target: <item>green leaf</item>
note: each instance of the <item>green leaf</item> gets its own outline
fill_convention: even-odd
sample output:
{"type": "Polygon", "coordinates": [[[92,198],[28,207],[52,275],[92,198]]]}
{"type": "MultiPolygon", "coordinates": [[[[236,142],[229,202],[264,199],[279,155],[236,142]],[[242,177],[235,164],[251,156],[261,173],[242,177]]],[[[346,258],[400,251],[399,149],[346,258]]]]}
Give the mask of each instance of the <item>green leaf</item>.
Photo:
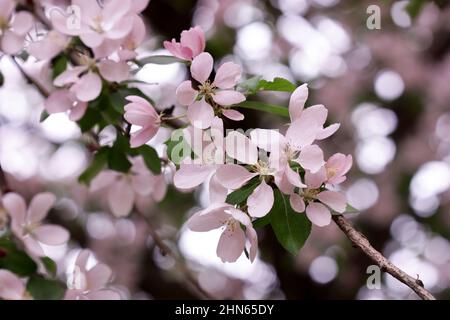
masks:
{"type": "Polygon", "coordinates": [[[0,257],[0,269],[6,269],[20,276],[29,276],[37,271],[37,265],[24,251],[18,250],[16,246],[13,241],[8,238],[2,238],[0,242],[0,250],[2,251],[2,255],[0,257]]]}
{"type": "Polygon", "coordinates": [[[128,152],[130,148],[128,139],[123,136],[120,132],[117,132],[116,140],[113,145],[110,149],[108,153],[108,167],[113,170],[120,172],[127,173],[132,165],[128,158],[128,152]]]}
{"type": "Polygon", "coordinates": [[[355,208],[349,204],[347,204],[346,208],[345,213],[359,213],[359,210],[355,208]]]}
{"type": "Polygon", "coordinates": [[[80,128],[83,133],[88,131],[92,129],[102,118],[100,112],[97,110],[91,107],[91,103],[90,103],[88,108],[87,108],[85,113],[83,117],[78,121],[77,122],[80,128]]]}
{"type": "Polygon", "coordinates": [[[240,189],[236,190],[228,195],[226,201],[229,204],[234,205],[238,205],[243,204],[260,183],[259,177],[255,177],[248,183],[242,187],[240,189]]]}
{"type": "Polygon", "coordinates": [[[256,110],[266,112],[285,117],[289,118],[289,113],[288,108],[276,105],[268,104],[262,102],[254,101],[245,101],[235,106],[237,107],[256,110]]]}
{"type": "Polygon", "coordinates": [[[260,84],[261,76],[254,76],[240,83],[239,83],[237,87],[240,88],[244,89],[247,93],[252,94],[253,94],[257,93],[260,87],[260,84]]]}
{"type": "Polygon", "coordinates": [[[138,64],[142,66],[142,65],[151,64],[156,64],[163,65],[175,63],[187,63],[187,61],[177,58],[173,56],[161,55],[154,55],[156,56],[152,56],[144,58],[138,61],[138,64]]]}
{"type": "Polygon", "coordinates": [[[147,168],[155,174],[160,174],[161,172],[161,161],[156,150],[148,145],[144,145],[140,147],[139,146],[138,151],[142,156],[147,167],[147,168]]]}
{"type": "Polygon", "coordinates": [[[107,163],[108,159],[109,148],[102,148],[95,154],[91,164],[90,165],[80,176],[78,179],[79,182],[84,184],[89,185],[92,180],[93,179],[103,170],[107,163]]]}
{"type": "Polygon", "coordinates": [[[59,281],[55,280],[50,280],[38,275],[34,275],[29,278],[27,285],[27,291],[32,295],[35,300],[59,300],[63,298],[66,289],[63,283],[59,281]]]}
{"type": "Polygon", "coordinates": [[[39,122],[41,123],[45,121],[50,115],[49,114],[46,110],[43,110],[41,113],[39,122]]]}
{"type": "Polygon", "coordinates": [[[52,78],[54,79],[64,72],[67,68],[68,63],[68,59],[66,55],[59,55],[52,60],[53,69],[52,70],[52,78]]]}
{"type": "Polygon", "coordinates": [[[288,92],[292,93],[297,87],[297,86],[286,79],[278,77],[276,77],[273,81],[261,80],[259,83],[258,88],[259,90],[272,91],[288,92]]]}
{"type": "Polygon", "coordinates": [[[54,277],[57,273],[57,266],[55,262],[51,258],[47,257],[42,257],[41,260],[45,268],[50,275],[54,277]]]}
{"type": "Polygon", "coordinates": [[[311,223],[308,219],[305,214],[301,214],[294,211],[290,206],[289,199],[278,190],[274,190],[274,205],[269,214],[270,214],[271,225],[280,244],[288,251],[295,256],[300,251],[310,234],[311,230],[311,223]]]}
{"type": "Polygon", "coordinates": [[[257,219],[252,222],[254,228],[260,228],[265,227],[265,226],[270,224],[271,222],[271,217],[270,213],[269,213],[264,216],[265,217],[259,218],[257,219]]]}
{"type": "Polygon", "coordinates": [[[406,10],[411,17],[412,18],[414,19],[415,18],[419,15],[422,9],[426,2],[425,0],[412,0],[407,4],[406,9],[406,10]]]}

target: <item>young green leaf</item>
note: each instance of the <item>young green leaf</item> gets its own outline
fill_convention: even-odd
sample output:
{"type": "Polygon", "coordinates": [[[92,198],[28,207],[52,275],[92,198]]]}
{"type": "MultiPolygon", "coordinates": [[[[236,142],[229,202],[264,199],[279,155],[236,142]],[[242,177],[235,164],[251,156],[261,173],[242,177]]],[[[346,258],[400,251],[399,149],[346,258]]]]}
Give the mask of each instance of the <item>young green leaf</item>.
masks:
{"type": "Polygon", "coordinates": [[[267,104],[262,102],[256,101],[245,101],[235,106],[237,107],[262,111],[270,113],[284,117],[289,117],[289,112],[288,108],[276,105],[267,104]]]}
{"type": "Polygon", "coordinates": [[[57,273],[57,266],[55,262],[51,258],[47,257],[42,257],[41,260],[45,268],[50,275],[54,277],[57,273]]]}
{"type": "Polygon", "coordinates": [[[254,94],[257,93],[260,87],[261,76],[254,76],[238,84],[237,87],[243,89],[248,93],[250,94],[254,94]]]}
{"type": "Polygon", "coordinates": [[[163,65],[175,63],[186,63],[186,61],[175,57],[174,56],[160,55],[155,55],[153,56],[147,57],[142,59],[138,61],[138,64],[142,66],[148,64],[156,64],[163,65]]]}
{"type": "Polygon", "coordinates": [[[138,148],[139,155],[140,154],[141,154],[148,169],[154,173],[155,174],[160,174],[161,172],[161,161],[156,150],[148,145],[144,145],[138,148]]]}
{"type": "Polygon", "coordinates": [[[228,204],[235,205],[239,205],[245,203],[247,199],[260,183],[259,177],[255,177],[248,183],[239,189],[234,191],[228,195],[226,201],[228,204]]]}
{"type": "Polygon", "coordinates": [[[92,180],[101,172],[106,165],[108,161],[108,158],[109,148],[102,148],[95,154],[91,164],[90,165],[80,176],[78,179],[79,182],[84,184],[89,185],[92,180]]]}
{"type": "Polygon", "coordinates": [[[270,224],[271,222],[271,217],[270,213],[269,213],[264,216],[265,217],[259,218],[257,219],[252,222],[254,228],[260,228],[265,227],[265,226],[270,224]]]}
{"type": "Polygon", "coordinates": [[[276,77],[273,81],[261,80],[258,85],[258,90],[273,91],[287,92],[291,93],[296,90],[296,85],[292,83],[288,80],[283,78],[277,77],[276,77]]]}
{"type": "Polygon", "coordinates": [[[359,213],[359,210],[355,208],[349,204],[347,204],[346,208],[345,213],[359,213]]]}
{"type": "Polygon", "coordinates": [[[284,195],[278,190],[274,190],[274,205],[270,213],[270,217],[271,225],[280,244],[288,251],[295,256],[300,251],[310,234],[311,230],[311,223],[308,219],[305,214],[297,213],[291,208],[288,197],[284,195]]]}
{"type": "Polygon", "coordinates": [[[423,7],[426,3],[426,1],[424,0],[411,0],[406,6],[406,10],[411,17],[412,18],[414,19],[415,18],[419,15],[423,7]]]}
{"type": "Polygon", "coordinates": [[[36,300],[59,300],[63,298],[64,294],[66,288],[62,282],[55,280],[50,280],[38,275],[34,275],[29,278],[27,285],[27,290],[32,296],[36,300]]]}
{"type": "Polygon", "coordinates": [[[64,72],[67,68],[68,63],[68,59],[66,55],[63,54],[56,57],[52,60],[52,67],[53,65],[52,74],[52,78],[54,79],[64,72]]]}
{"type": "Polygon", "coordinates": [[[23,277],[31,275],[37,271],[37,265],[24,251],[18,250],[16,246],[13,241],[8,238],[0,238],[0,249],[2,253],[0,257],[0,269],[6,269],[18,275],[23,277]]]}

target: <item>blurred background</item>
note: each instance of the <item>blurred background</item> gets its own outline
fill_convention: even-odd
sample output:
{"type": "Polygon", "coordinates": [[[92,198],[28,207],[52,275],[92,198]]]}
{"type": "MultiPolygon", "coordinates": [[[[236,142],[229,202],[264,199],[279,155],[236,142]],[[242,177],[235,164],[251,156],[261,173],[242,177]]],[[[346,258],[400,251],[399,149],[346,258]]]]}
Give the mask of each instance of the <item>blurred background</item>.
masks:
{"type": "MultiPolygon", "coordinates": [[[[161,49],[162,41],[178,37],[181,31],[195,25],[201,26],[207,34],[207,49],[218,63],[232,59],[244,67],[246,77],[261,75],[267,79],[280,76],[300,84],[308,81],[310,89],[308,105],[323,104],[330,109],[329,122],[341,122],[341,129],[323,145],[327,158],[335,152],[353,154],[355,162],[345,184],[350,204],[362,212],[348,217],[385,256],[412,276],[418,276],[437,298],[450,298],[450,5],[449,1],[417,1],[423,5],[414,9],[415,18],[406,12],[409,1],[271,0],[152,0],[144,13],[148,27],[148,39],[141,50],[141,56],[168,53],[161,49]],[[381,29],[371,30],[366,26],[368,5],[379,5],[381,16],[381,29]]],[[[146,223],[138,217],[116,219],[109,213],[101,194],[91,194],[87,188],[77,183],[77,178],[89,162],[90,156],[78,127],[63,114],[53,115],[39,124],[43,98],[21,75],[12,62],[6,58],[0,60],[0,67],[5,79],[0,91],[0,162],[13,188],[28,197],[43,189],[54,191],[60,199],[49,218],[71,230],[73,239],[69,245],[46,251],[57,262],[62,276],[67,273],[80,247],[88,247],[96,253],[97,258],[113,268],[116,288],[128,299],[194,299],[198,297],[186,281],[187,271],[205,291],[218,298],[245,299],[417,299],[409,288],[387,275],[383,275],[380,289],[367,289],[367,268],[372,263],[363,253],[354,248],[335,225],[313,229],[311,236],[298,256],[292,256],[279,245],[269,227],[258,230],[261,253],[252,265],[243,255],[235,264],[223,264],[215,254],[219,232],[192,233],[183,226],[187,217],[206,204],[207,195],[205,190],[182,194],[169,186],[166,200],[157,204],[142,198],[138,207],[151,215],[152,226],[166,244],[182,255],[182,265],[155,247],[146,223]]],[[[187,75],[185,65],[146,65],[135,77],[156,85],[141,87],[162,109],[175,104],[173,90],[187,75]]],[[[246,110],[246,121],[238,123],[227,123],[227,127],[252,128],[256,127],[281,128],[286,119],[246,110]]],[[[288,94],[266,93],[257,98],[287,106],[288,94]]],[[[45,69],[45,65],[30,62],[27,69],[39,76],[45,69]]],[[[170,133],[162,132],[151,143],[160,147],[170,133]]],[[[106,131],[102,138],[109,139],[106,131]]]]}

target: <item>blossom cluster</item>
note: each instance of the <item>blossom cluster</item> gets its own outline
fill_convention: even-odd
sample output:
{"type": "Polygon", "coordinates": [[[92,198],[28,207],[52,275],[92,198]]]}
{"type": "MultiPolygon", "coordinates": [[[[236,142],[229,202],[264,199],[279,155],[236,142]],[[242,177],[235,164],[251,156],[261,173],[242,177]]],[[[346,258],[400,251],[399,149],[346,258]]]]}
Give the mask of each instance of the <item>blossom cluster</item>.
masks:
{"type": "MultiPolygon", "coordinates": [[[[139,199],[164,200],[168,184],[187,192],[205,183],[209,192],[209,205],[191,216],[185,224],[194,232],[207,232],[217,228],[223,231],[217,244],[217,256],[224,262],[234,262],[245,252],[252,263],[258,254],[258,237],[254,223],[270,214],[276,206],[276,193],[280,192],[295,212],[321,228],[330,224],[332,214],[346,212],[347,200],[340,187],[352,165],[352,156],[336,153],[327,159],[318,143],[334,134],[339,128],[339,124],[326,125],[328,111],[324,105],[305,106],[308,96],[308,86],[304,84],[291,91],[288,109],[290,120],[285,131],[258,128],[250,130],[247,135],[238,130],[225,130],[226,121],[242,121],[245,115],[237,110],[250,94],[239,86],[243,73],[242,67],[231,60],[216,66],[211,54],[207,52],[205,34],[199,26],[181,32],[180,40],[164,41],[164,48],[179,62],[185,63],[189,69],[189,80],[182,81],[173,92],[178,105],[187,111],[181,119],[182,142],[174,138],[169,143],[178,142],[185,150],[179,160],[167,146],[161,153],[150,147],[151,140],[176,117],[159,111],[152,100],[140,92],[131,94],[129,83],[134,79],[132,70],[140,67],[136,50],[145,39],[146,27],[140,14],[147,6],[149,0],[71,0],[71,12],[48,1],[40,1],[49,21],[48,28],[30,43],[25,40],[37,19],[25,10],[16,11],[17,0],[0,0],[0,51],[14,56],[23,49],[36,60],[46,62],[50,67],[59,58],[65,58],[62,70],[54,70],[50,92],[44,103],[45,110],[50,114],[63,112],[80,124],[88,115],[88,110],[102,114],[101,98],[111,99],[111,92],[124,94],[119,107],[111,107],[114,119],[108,115],[97,119],[86,131],[95,136],[108,125],[116,130],[116,139],[110,144],[96,144],[93,170],[87,174],[90,192],[104,198],[108,209],[115,217],[124,218],[138,210],[139,199]],[[231,203],[228,197],[246,187],[251,191],[238,203],[231,203]]],[[[56,202],[56,196],[50,193],[37,193],[28,206],[18,193],[7,193],[0,200],[9,217],[12,235],[26,253],[41,267],[46,246],[70,245],[70,234],[65,228],[45,222],[49,211],[56,202]]],[[[120,294],[108,288],[113,272],[103,263],[88,269],[89,251],[83,249],[76,259],[64,297],[68,299],[120,299],[120,294]]],[[[0,299],[30,299],[24,279],[7,270],[0,270],[0,299]]]]}

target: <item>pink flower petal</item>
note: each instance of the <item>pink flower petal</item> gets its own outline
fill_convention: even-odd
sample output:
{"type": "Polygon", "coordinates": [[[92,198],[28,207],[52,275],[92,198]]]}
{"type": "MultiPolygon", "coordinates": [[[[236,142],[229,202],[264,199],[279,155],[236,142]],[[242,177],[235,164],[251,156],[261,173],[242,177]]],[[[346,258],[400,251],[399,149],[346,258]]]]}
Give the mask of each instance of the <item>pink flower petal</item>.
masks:
{"type": "Polygon", "coordinates": [[[49,211],[56,201],[56,197],[51,193],[45,192],[47,193],[40,193],[34,196],[30,203],[28,211],[27,218],[28,222],[33,223],[37,223],[44,219],[47,215],[49,211]]]}
{"type": "Polygon", "coordinates": [[[181,46],[186,47],[190,49],[192,53],[192,55],[190,59],[194,58],[203,52],[205,48],[206,44],[205,37],[203,31],[200,27],[196,26],[197,27],[191,28],[187,31],[183,31],[181,34],[180,40],[181,46]]]}
{"type": "Polygon", "coordinates": [[[328,206],[333,210],[339,213],[341,213],[345,212],[347,204],[347,200],[345,195],[339,192],[333,191],[323,191],[316,196],[317,199],[328,206]]]}
{"type": "Polygon", "coordinates": [[[257,234],[255,230],[252,225],[248,225],[246,229],[246,235],[249,240],[250,243],[249,258],[252,263],[255,259],[257,254],[258,248],[258,241],[257,234]]]}
{"type": "Polygon", "coordinates": [[[340,128],[340,124],[333,124],[329,126],[318,132],[316,139],[318,140],[322,140],[327,138],[331,136],[340,128]]]}
{"type": "Polygon", "coordinates": [[[8,214],[12,219],[14,224],[21,225],[25,222],[26,212],[26,204],[24,199],[19,194],[15,193],[8,193],[1,198],[3,206],[8,214]]]}
{"type": "Polygon", "coordinates": [[[188,80],[183,82],[177,87],[176,93],[177,99],[180,104],[184,106],[188,106],[194,102],[197,96],[198,92],[192,88],[192,82],[188,80]]]}
{"type": "Polygon", "coordinates": [[[66,89],[60,89],[51,93],[49,97],[45,100],[44,105],[46,111],[50,114],[56,113],[65,112],[71,109],[73,105],[73,101],[69,98],[69,91],[66,89]]]}
{"type": "Polygon", "coordinates": [[[200,129],[205,129],[210,127],[212,122],[214,118],[214,111],[212,107],[206,102],[204,98],[202,100],[196,101],[189,106],[187,112],[187,116],[191,124],[196,127],[200,129]]]}
{"type": "Polygon", "coordinates": [[[244,120],[244,115],[238,111],[233,109],[226,109],[222,110],[222,113],[225,117],[234,121],[240,121],[244,120]]]}
{"type": "Polygon", "coordinates": [[[55,86],[60,87],[77,82],[79,79],[80,74],[88,69],[84,66],[79,66],[71,69],[68,69],[55,78],[53,82],[55,86]]]}
{"type": "Polygon", "coordinates": [[[326,208],[323,204],[319,203],[309,203],[307,207],[306,208],[306,214],[308,218],[311,222],[317,226],[322,227],[329,225],[331,221],[331,214],[328,208],[326,208]]]}
{"type": "Polygon", "coordinates": [[[121,297],[119,293],[115,291],[106,289],[102,289],[104,290],[99,290],[91,292],[90,292],[85,295],[88,300],[121,300],[121,297]]]}
{"type": "Polygon", "coordinates": [[[123,217],[128,216],[131,211],[133,207],[135,197],[134,192],[130,185],[123,179],[120,180],[115,182],[110,188],[108,195],[108,202],[111,210],[113,214],[117,217],[123,217]]]}
{"type": "Polygon", "coordinates": [[[96,99],[100,95],[102,87],[102,82],[99,76],[94,73],[90,72],[80,78],[78,82],[71,87],[71,92],[75,93],[77,99],[83,102],[88,102],[96,99]]]}
{"type": "Polygon", "coordinates": [[[243,167],[239,165],[231,164],[220,166],[216,173],[217,178],[223,186],[229,189],[234,190],[238,189],[254,177],[258,175],[257,173],[252,173],[248,171],[243,167]]]}
{"type": "Polygon", "coordinates": [[[5,30],[3,33],[2,37],[0,38],[1,42],[0,50],[4,52],[4,53],[12,55],[17,53],[21,51],[24,43],[25,37],[25,36],[18,35],[13,32],[9,30],[5,30]]]}
{"type": "Polygon", "coordinates": [[[311,171],[313,173],[317,172],[325,163],[324,158],[323,151],[316,145],[310,145],[303,148],[300,153],[299,157],[295,161],[297,162],[304,168],[311,171]]]}
{"type": "Polygon", "coordinates": [[[290,202],[291,208],[295,211],[299,213],[303,213],[305,210],[305,204],[302,197],[299,195],[295,193],[292,193],[290,196],[290,202]]]}
{"type": "Polygon", "coordinates": [[[256,144],[240,132],[236,131],[231,131],[225,139],[225,147],[227,155],[236,160],[242,163],[249,164],[253,164],[257,163],[258,157],[258,150],[256,144]]]}
{"type": "Polygon", "coordinates": [[[92,290],[93,291],[98,290],[103,288],[107,285],[110,280],[112,275],[112,271],[111,270],[107,265],[99,263],[93,267],[86,273],[86,277],[88,290],[92,290]]]}
{"type": "Polygon", "coordinates": [[[175,173],[174,178],[174,184],[177,188],[182,189],[191,189],[201,184],[206,181],[209,176],[214,172],[215,166],[208,165],[188,164],[181,164],[179,170],[175,173]]]}
{"type": "Polygon", "coordinates": [[[316,189],[320,187],[326,180],[326,178],[327,180],[326,171],[324,167],[323,166],[320,170],[315,173],[312,173],[308,170],[306,170],[305,175],[305,182],[307,186],[311,189],[316,189]]]}
{"type": "Polygon", "coordinates": [[[36,257],[41,257],[45,256],[45,254],[40,244],[34,237],[30,236],[26,236],[21,239],[27,251],[28,252],[32,255],[36,257]]]}
{"type": "Polygon", "coordinates": [[[201,83],[205,83],[208,79],[212,71],[213,65],[213,59],[211,55],[209,53],[203,52],[193,59],[191,66],[191,71],[192,77],[196,80],[201,83]]]}
{"type": "Polygon", "coordinates": [[[223,186],[218,179],[216,175],[213,175],[209,182],[209,195],[210,203],[225,203],[226,197],[227,197],[228,189],[223,186]]]}
{"type": "Polygon", "coordinates": [[[0,298],[7,300],[22,300],[24,296],[25,290],[25,286],[23,281],[10,271],[1,269],[0,272],[0,298]]]}
{"type": "Polygon", "coordinates": [[[245,246],[245,240],[246,240],[244,231],[240,228],[236,228],[232,229],[229,227],[227,227],[222,234],[219,240],[216,253],[219,258],[221,258],[222,262],[235,262],[241,255],[244,250],[245,246]]]}
{"type": "Polygon", "coordinates": [[[274,196],[273,189],[265,183],[264,179],[259,186],[254,190],[247,200],[248,210],[249,215],[253,217],[259,218],[264,216],[269,213],[272,208],[274,201],[274,196]]]}
{"type": "Polygon", "coordinates": [[[238,104],[246,100],[246,97],[241,93],[237,91],[231,90],[223,90],[216,92],[213,96],[213,100],[218,104],[222,106],[229,106],[233,105],[238,104]]]}
{"type": "Polygon", "coordinates": [[[301,114],[302,114],[306,101],[308,98],[308,88],[307,84],[303,84],[294,91],[291,96],[289,104],[289,112],[291,120],[291,122],[293,122],[298,119],[299,119],[301,114]]]}
{"type": "Polygon", "coordinates": [[[219,67],[216,73],[215,79],[213,83],[216,86],[222,89],[230,89],[234,87],[238,82],[241,77],[242,69],[240,66],[232,62],[226,62],[219,67]]]}
{"type": "Polygon", "coordinates": [[[33,26],[34,21],[33,16],[29,13],[24,11],[20,11],[15,14],[15,15],[12,22],[11,27],[14,33],[15,33],[20,36],[25,36],[30,30],[33,26]]]}
{"type": "Polygon", "coordinates": [[[189,229],[196,232],[205,232],[219,228],[223,226],[225,221],[226,221],[230,218],[229,214],[225,212],[225,209],[230,207],[230,205],[226,204],[215,203],[205,209],[195,213],[192,217],[190,217],[186,224],[189,229]]]}
{"type": "Polygon", "coordinates": [[[44,244],[49,245],[60,245],[65,243],[69,240],[70,236],[67,230],[62,227],[58,225],[42,225],[33,230],[33,235],[35,239],[44,244]]]}
{"type": "Polygon", "coordinates": [[[104,60],[98,64],[99,71],[102,77],[108,81],[113,82],[117,82],[119,83],[128,79],[130,75],[130,69],[129,65],[125,62],[117,62],[110,60],[104,60]]]}
{"type": "Polygon", "coordinates": [[[179,43],[177,43],[174,38],[171,42],[167,41],[164,41],[163,46],[164,44],[165,49],[169,51],[171,54],[180,59],[187,60],[192,60],[193,56],[192,50],[190,48],[184,47],[179,43]]]}
{"type": "Polygon", "coordinates": [[[0,2],[0,17],[4,18],[6,20],[11,16],[16,6],[16,1],[14,0],[3,0],[1,1],[0,2]]]}
{"type": "Polygon", "coordinates": [[[306,186],[306,185],[302,183],[301,178],[298,172],[294,171],[290,166],[291,165],[287,164],[286,163],[285,172],[286,177],[290,183],[296,187],[303,188],[307,187],[306,186]]]}
{"type": "Polygon", "coordinates": [[[291,147],[295,149],[299,150],[306,146],[311,145],[316,138],[317,134],[321,129],[321,128],[315,121],[311,121],[306,118],[302,116],[293,122],[289,127],[286,133],[286,138],[291,147]]]}

